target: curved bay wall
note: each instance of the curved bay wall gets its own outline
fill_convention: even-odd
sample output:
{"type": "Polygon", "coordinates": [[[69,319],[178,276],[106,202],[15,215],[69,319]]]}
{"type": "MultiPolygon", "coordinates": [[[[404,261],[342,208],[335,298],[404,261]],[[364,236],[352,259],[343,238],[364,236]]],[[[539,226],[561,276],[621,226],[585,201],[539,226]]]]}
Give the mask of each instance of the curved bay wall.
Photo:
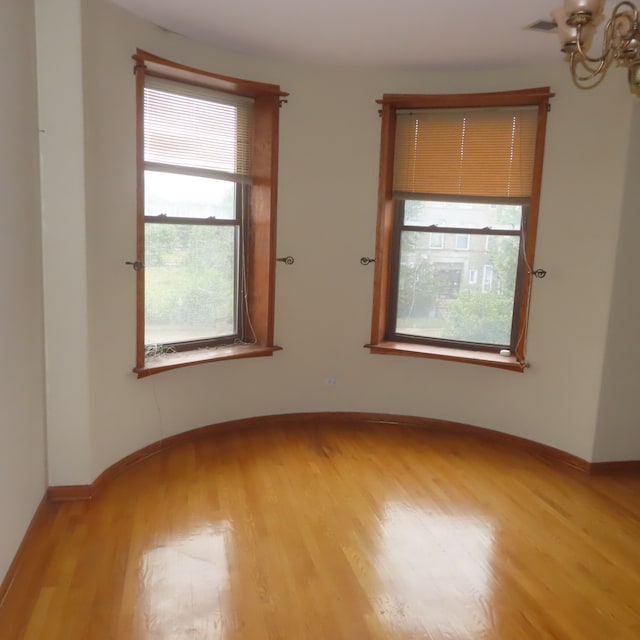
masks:
{"type": "MultiPolygon", "coordinates": [[[[151,443],[203,425],[264,415],[304,412],[360,412],[419,416],[476,425],[536,441],[591,461],[593,451],[623,192],[631,103],[623,78],[612,77],[596,92],[583,93],[572,87],[564,64],[522,69],[460,73],[393,72],[379,69],[330,68],[244,56],[220,50],[166,32],[102,0],[87,0],[83,5],[83,47],[87,205],[87,268],[89,295],[90,451],[68,451],[68,455],[90,455],[94,478],[113,463],[151,443]],[[375,102],[384,93],[430,93],[492,91],[548,85],[556,94],[549,119],[536,264],[550,273],[534,287],[528,354],[531,366],[524,374],[443,361],[371,355],[363,346],[369,339],[373,268],[360,266],[359,257],[374,253],[375,237],[379,132],[380,123],[375,102]],[[222,362],[175,370],[138,381],[132,372],[135,343],[135,284],[133,272],[124,265],[135,253],[135,103],[131,56],[138,47],[170,59],[223,74],[276,83],[291,94],[281,113],[278,254],[296,256],[294,266],[277,265],[276,341],[284,350],[269,358],[222,362]]],[[[640,458],[640,438],[629,447],[629,458],[640,458]]],[[[59,460],[51,463],[50,484],[55,485],[59,460]]]]}

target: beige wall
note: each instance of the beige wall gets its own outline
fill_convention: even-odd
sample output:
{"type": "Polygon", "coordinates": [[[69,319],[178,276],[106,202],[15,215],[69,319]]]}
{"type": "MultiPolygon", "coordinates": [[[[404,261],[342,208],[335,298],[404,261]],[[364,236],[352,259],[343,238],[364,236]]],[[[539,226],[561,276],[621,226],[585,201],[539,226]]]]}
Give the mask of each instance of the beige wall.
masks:
{"type": "Polygon", "coordinates": [[[45,475],[42,324],[38,152],[38,129],[36,103],[35,46],[33,3],[26,0],[4,0],[0,4],[0,38],[3,54],[0,58],[0,210],[0,333],[3,339],[0,362],[0,577],[1,581],[14,555],[37,506],[44,494],[46,483],[45,475]]]}
{"type": "Polygon", "coordinates": [[[613,73],[597,91],[580,92],[570,84],[565,64],[523,69],[446,74],[316,67],[252,58],[217,50],[165,32],[99,0],[86,0],[84,16],[85,110],[87,133],[87,223],[91,372],[91,432],[95,474],[128,453],[166,435],[220,421],[262,414],[302,411],[372,411],[442,418],[497,429],[552,445],[590,460],[593,450],[624,185],[624,173],[632,103],[622,73],[613,73]],[[373,269],[360,266],[359,258],[374,252],[379,125],[375,100],[385,92],[441,92],[498,90],[548,85],[556,92],[549,120],[537,264],[550,272],[546,279],[535,283],[528,355],[532,367],[523,374],[439,361],[370,355],[362,346],[368,340],[373,269]],[[281,84],[292,96],[282,111],[278,253],[295,255],[294,267],[278,266],[276,336],[284,351],[268,359],[216,363],[171,372],[138,381],[131,372],[134,354],[134,274],[123,262],[133,257],[135,245],[134,84],[130,57],[136,46],[183,63],[221,73],[281,84]],[[324,384],[327,376],[338,378],[335,387],[324,384]]]}
{"type": "Polygon", "coordinates": [[[38,68],[38,110],[41,133],[41,195],[43,219],[42,247],[44,292],[47,398],[47,455],[49,463],[49,485],[62,485],[91,482],[92,474],[89,420],[89,350],[88,337],[86,221],[85,194],[83,99],[81,43],[81,0],[35,0],[38,68]]]}
{"type": "Polygon", "coordinates": [[[626,183],[616,261],[610,320],[608,328],[607,346],[594,451],[594,459],[598,461],[636,459],[640,458],[640,376],[638,372],[638,363],[640,359],[640,278],[638,240],[640,236],[640,218],[638,204],[640,200],[640,159],[638,152],[640,145],[640,105],[636,102],[633,107],[632,123],[629,138],[626,183]]]}

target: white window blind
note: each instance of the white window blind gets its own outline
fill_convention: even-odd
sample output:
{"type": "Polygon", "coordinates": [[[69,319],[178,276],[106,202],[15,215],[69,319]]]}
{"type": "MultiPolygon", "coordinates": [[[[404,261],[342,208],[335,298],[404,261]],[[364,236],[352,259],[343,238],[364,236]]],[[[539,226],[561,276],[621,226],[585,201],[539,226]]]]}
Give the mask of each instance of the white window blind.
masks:
{"type": "Polygon", "coordinates": [[[535,152],[538,106],[517,106],[515,107],[456,109],[431,109],[397,112],[393,189],[396,193],[474,197],[527,197],[531,195],[535,152]]]}
{"type": "Polygon", "coordinates": [[[230,174],[235,177],[250,175],[249,137],[250,133],[250,115],[253,99],[148,75],[145,77],[144,100],[144,162],[230,174]]]}

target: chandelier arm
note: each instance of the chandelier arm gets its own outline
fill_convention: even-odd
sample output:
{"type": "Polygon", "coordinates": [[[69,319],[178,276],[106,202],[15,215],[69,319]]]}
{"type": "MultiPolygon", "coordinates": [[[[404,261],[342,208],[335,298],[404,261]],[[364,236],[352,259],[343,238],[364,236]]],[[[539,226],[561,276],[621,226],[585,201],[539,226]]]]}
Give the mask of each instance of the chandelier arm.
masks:
{"type": "Polygon", "coordinates": [[[607,24],[607,29],[605,33],[605,38],[609,39],[615,54],[622,52],[628,44],[631,41],[637,36],[639,25],[639,13],[637,7],[631,2],[624,0],[616,5],[613,10],[612,15],[607,24]],[[629,28],[624,33],[618,34],[616,44],[616,35],[614,30],[616,19],[626,15],[629,12],[631,15],[629,28]],[[622,10],[623,7],[628,8],[628,12],[622,10]]]}
{"type": "Polygon", "coordinates": [[[616,16],[619,13],[624,13],[620,11],[621,7],[625,6],[629,8],[634,15],[634,20],[637,20],[638,16],[638,12],[637,7],[633,3],[628,0],[623,0],[617,4],[614,8],[612,12],[612,18],[616,16]]]}
{"type": "MultiPolygon", "coordinates": [[[[639,13],[637,7],[631,2],[627,0],[618,3],[614,8],[611,19],[609,21],[612,31],[616,18],[625,15],[625,12],[620,9],[623,7],[627,7],[632,17],[629,29],[625,33],[620,35],[620,42],[622,47],[637,35],[639,24],[639,13]]],[[[612,32],[611,37],[612,41],[614,40],[614,35],[612,32]]]]}
{"type": "Polygon", "coordinates": [[[584,65],[584,62],[575,54],[578,52],[572,52],[570,58],[570,68],[572,81],[579,89],[591,89],[601,83],[604,78],[604,74],[597,70],[592,70],[584,65]],[[589,75],[583,76],[577,75],[578,63],[589,72],[589,75]],[[588,82],[595,79],[593,82],[588,82]]]}
{"type": "Polygon", "coordinates": [[[582,24],[576,27],[577,31],[576,44],[577,51],[583,60],[601,65],[609,58],[613,49],[613,41],[609,34],[610,28],[612,30],[613,20],[609,20],[605,28],[605,33],[603,43],[602,54],[597,57],[591,57],[584,50],[581,44],[581,40],[582,24]]]}
{"type": "Polygon", "coordinates": [[[588,72],[589,74],[588,78],[604,72],[610,63],[611,62],[610,57],[608,54],[598,58],[587,58],[578,50],[571,52],[572,69],[572,73],[577,72],[577,67],[579,63],[584,70],[588,72]],[[589,62],[596,62],[597,66],[592,66],[589,62]]]}
{"type": "MultiPolygon", "coordinates": [[[[582,28],[581,24],[576,25],[576,50],[585,61],[598,64],[599,69],[603,69],[602,63],[607,61],[614,52],[619,48],[624,48],[621,46],[616,47],[614,30],[616,19],[625,14],[622,8],[628,7],[633,17],[630,28],[624,34],[620,36],[620,45],[622,45],[632,39],[636,32],[637,28],[639,15],[638,10],[635,5],[627,0],[624,0],[615,6],[610,19],[606,23],[604,34],[602,52],[600,56],[596,57],[589,56],[582,46],[581,42],[582,28]]],[[[585,63],[583,66],[591,71],[591,67],[585,63]]]]}

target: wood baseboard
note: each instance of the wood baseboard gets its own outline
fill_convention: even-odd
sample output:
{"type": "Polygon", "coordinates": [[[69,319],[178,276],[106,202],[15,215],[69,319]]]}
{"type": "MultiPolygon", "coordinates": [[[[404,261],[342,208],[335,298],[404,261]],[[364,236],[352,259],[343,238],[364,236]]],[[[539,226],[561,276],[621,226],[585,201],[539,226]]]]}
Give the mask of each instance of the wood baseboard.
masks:
{"type": "Polygon", "coordinates": [[[589,464],[589,473],[592,475],[615,475],[638,474],[640,473],[640,461],[631,460],[629,461],[595,462],[589,464]]]}
{"type": "Polygon", "coordinates": [[[605,462],[591,463],[572,454],[553,447],[517,436],[472,425],[444,420],[402,415],[359,412],[316,412],[308,413],[279,414],[247,418],[209,425],[184,432],[153,443],[123,458],[103,471],[91,485],[53,486],[48,489],[47,496],[50,501],[89,500],[103,487],[128,468],[149,457],[169,448],[215,434],[246,429],[257,429],[275,425],[286,425],[292,427],[306,427],[328,422],[338,422],[353,426],[368,424],[404,426],[466,435],[520,448],[551,463],[567,466],[588,474],[596,475],[630,473],[640,473],[640,461],[605,462]]]}
{"type": "Polygon", "coordinates": [[[47,491],[47,499],[53,502],[76,501],[88,500],[92,499],[94,490],[93,488],[93,484],[89,485],[75,485],[53,486],[49,487],[47,491]]]}

